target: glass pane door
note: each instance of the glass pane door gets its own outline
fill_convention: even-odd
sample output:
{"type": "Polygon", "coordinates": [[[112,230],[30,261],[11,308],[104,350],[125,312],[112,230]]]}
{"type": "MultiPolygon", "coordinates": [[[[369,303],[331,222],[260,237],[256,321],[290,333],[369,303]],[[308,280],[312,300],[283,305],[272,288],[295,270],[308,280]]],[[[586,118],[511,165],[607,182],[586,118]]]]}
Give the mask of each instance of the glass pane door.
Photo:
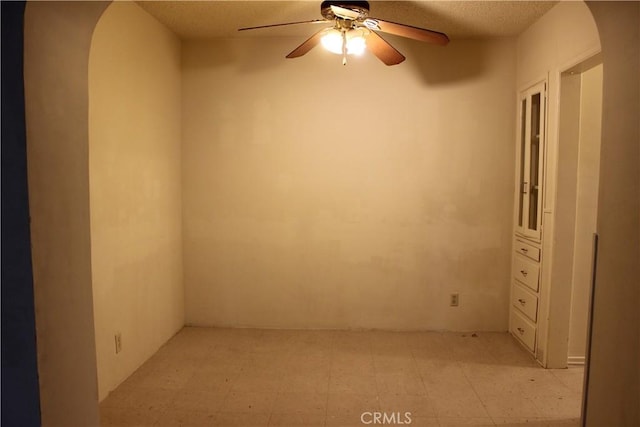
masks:
{"type": "Polygon", "coordinates": [[[518,228],[522,229],[524,222],[524,205],[526,189],[525,181],[525,164],[526,142],[526,121],[527,113],[526,108],[527,102],[526,98],[521,101],[520,141],[519,154],[519,163],[518,167],[519,171],[518,187],[518,228]]]}
{"type": "Polygon", "coordinates": [[[541,125],[540,121],[541,113],[541,93],[536,93],[531,96],[531,102],[530,113],[531,117],[530,136],[529,177],[529,185],[528,222],[527,229],[537,231],[538,227],[538,206],[540,198],[539,195],[539,181],[540,143],[540,139],[541,125]]]}
{"type": "Polygon", "coordinates": [[[516,232],[527,237],[541,239],[541,229],[543,173],[545,94],[546,83],[541,83],[522,93],[519,102],[519,122],[517,150],[517,192],[516,209],[517,213],[516,224],[516,232]]]}

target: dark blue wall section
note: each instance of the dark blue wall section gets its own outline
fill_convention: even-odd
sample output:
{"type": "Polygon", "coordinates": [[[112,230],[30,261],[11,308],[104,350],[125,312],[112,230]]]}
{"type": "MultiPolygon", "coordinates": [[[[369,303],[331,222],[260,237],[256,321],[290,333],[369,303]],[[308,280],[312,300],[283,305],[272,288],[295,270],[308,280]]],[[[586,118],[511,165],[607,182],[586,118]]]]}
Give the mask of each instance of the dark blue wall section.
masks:
{"type": "Polygon", "coordinates": [[[25,2],[1,1],[1,8],[1,191],[2,195],[1,216],[1,264],[1,334],[1,425],[6,426],[40,426],[40,417],[32,269],[31,259],[27,178],[23,64],[23,31],[25,2]]]}

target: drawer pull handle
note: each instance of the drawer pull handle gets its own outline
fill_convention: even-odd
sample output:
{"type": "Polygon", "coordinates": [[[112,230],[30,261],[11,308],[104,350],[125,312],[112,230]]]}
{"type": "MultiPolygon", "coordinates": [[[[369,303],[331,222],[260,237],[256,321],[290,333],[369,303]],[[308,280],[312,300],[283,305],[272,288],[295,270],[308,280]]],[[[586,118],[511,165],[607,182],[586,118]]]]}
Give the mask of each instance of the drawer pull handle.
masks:
{"type": "Polygon", "coordinates": [[[525,330],[519,327],[517,329],[518,331],[521,335],[524,334],[525,330]]]}
{"type": "Polygon", "coordinates": [[[518,301],[523,307],[526,303],[526,301],[522,299],[518,299],[518,301]]]}
{"type": "Polygon", "coordinates": [[[528,273],[526,273],[528,272],[524,270],[520,270],[521,274],[526,277],[528,273]]]}
{"type": "Polygon", "coordinates": [[[528,251],[528,249],[526,248],[521,248],[520,250],[525,253],[529,252],[528,251]]]}

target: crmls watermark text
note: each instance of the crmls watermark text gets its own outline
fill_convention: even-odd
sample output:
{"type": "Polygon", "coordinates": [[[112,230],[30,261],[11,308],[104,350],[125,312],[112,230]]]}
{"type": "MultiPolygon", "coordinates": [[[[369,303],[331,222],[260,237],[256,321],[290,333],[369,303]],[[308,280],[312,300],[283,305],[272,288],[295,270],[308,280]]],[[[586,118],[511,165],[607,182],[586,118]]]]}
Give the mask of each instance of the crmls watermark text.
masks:
{"type": "Polygon", "coordinates": [[[361,422],[368,425],[371,424],[382,424],[405,425],[411,424],[412,421],[411,416],[411,412],[403,412],[405,413],[395,412],[390,413],[384,412],[363,412],[360,417],[361,422]]]}

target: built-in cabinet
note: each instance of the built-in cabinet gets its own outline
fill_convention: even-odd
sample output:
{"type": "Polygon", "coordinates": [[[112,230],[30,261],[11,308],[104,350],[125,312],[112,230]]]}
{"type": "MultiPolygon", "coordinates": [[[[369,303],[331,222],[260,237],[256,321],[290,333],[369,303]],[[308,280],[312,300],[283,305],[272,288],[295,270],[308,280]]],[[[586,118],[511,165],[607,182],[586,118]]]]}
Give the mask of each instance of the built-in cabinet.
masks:
{"type": "Polygon", "coordinates": [[[540,270],[541,253],[544,155],[546,98],[546,82],[541,82],[520,93],[518,100],[518,134],[516,146],[516,187],[514,241],[512,259],[510,314],[510,331],[531,353],[535,354],[538,335],[538,310],[540,298],[540,270]]]}

